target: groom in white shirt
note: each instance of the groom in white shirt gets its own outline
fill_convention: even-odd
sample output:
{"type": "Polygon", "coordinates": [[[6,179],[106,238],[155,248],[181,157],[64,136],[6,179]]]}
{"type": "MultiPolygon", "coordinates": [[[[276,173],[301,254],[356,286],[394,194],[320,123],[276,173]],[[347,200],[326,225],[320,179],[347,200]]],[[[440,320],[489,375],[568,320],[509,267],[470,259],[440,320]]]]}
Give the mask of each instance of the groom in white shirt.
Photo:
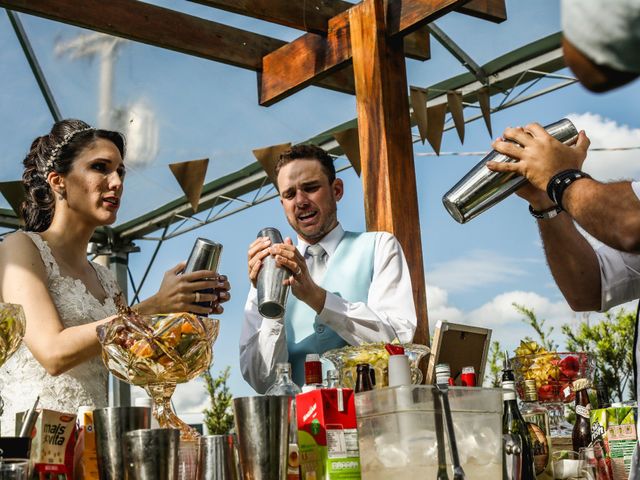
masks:
{"type": "Polygon", "coordinates": [[[343,181],[336,177],[333,159],[321,148],[310,145],[298,145],[283,153],[276,166],[277,187],[287,220],[297,235],[297,246],[288,237],[283,244],[272,245],[267,238],[258,238],[250,245],[248,253],[248,271],[252,285],[245,308],[245,316],[240,341],[240,364],[244,378],[257,392],[264,393],[275,380],[275,365],[281,362],[291,362],[294,381],[300,385],[304,382],[304,360],[307,353],[323,353],[329,349],[369,342],[392,341],[396,333],[402,342],[411,342],[417,322],[408,266],[400,245],[394,236],[385,232],[345,232],[337,220],[337,203],[343,196],[343,181]],[[257,310],[256,280],[263,261],[269,255],[274,256],[277,264],[291,271],[292,275],[288,281],[291,289],[284,317],[273,319],[262,317],[257,310]]]}

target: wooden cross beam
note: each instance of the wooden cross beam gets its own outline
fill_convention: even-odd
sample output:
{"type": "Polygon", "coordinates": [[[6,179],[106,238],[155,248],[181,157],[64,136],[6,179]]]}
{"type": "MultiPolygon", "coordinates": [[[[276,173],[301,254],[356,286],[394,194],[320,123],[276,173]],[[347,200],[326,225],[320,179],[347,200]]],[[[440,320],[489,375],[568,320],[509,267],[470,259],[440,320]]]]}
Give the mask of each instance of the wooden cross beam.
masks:
{"type": "MultiPolygon", "coordinates": [[[[341,0],[307,0],[303,1],[281,0],[190,0],[197,3],[247,16],[297,29],[322,35],[327,35],[328,23],[331,18],[351,8],[354,4],[341,0]]],[[[404,50],[406,57],[422,61],[430,59],[429,30],[425,27],[405,37],[404,42],[404,50]]]]}
{"type": "MultiPolygon", "coordinates": [[[[261,70],[263,56],[284,46],[286,42],[182,13],[143,2],[131,0],[0,0],[0,7],[41,17],[172,50],[256,71],[261,70]]],[[[313,83],[319,86],[346,93],[354,93],[352,73],[349,68],[313,83]]]]}
{"type": "MultiPolygon", "coordinates": [[[[349,37],[349,9],[328,19],[327,34],[308,33],[269,54],[264,57],[260,85],[259,99],[261,105],[268,106],[304,88],[315,80],[322,79],[340,69],[351,60],[351,49],[349,37]]],[[[483,18],[499,21],[506,19],[503,0],[405,0],[388,0],[385,4],[386,13],[387,35],[404,37],[416,31],[445,14],[455,9],[464,9],[465,13],[472,13],[483,18]]],[[[225,3],[232,0],[205,0],[216,4],[225,3]]],[[[288,17],[281,22],[292,22],[294,18],[288,17]]]]}

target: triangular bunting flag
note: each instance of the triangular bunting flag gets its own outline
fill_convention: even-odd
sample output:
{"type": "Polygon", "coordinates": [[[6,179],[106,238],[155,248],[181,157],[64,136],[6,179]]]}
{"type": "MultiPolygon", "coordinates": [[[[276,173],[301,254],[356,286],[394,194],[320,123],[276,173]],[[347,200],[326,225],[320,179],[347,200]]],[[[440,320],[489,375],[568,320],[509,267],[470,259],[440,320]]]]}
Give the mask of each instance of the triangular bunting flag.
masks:
{"type": "Polygon", "coordinates": [[[359,177],[361,173],[361,163],[359,142],[358,129],[357,127],[334,133],[333,135],[356,172],[359,177]]]}
{"type": "Polygon", "coordinates": [[[492,133],[491,118],[490,96],[489,87],[483,87],[477,91],[478,100],[483,117],[490,136],[493,137],[492,133]]]}
{"type": "Polygon", "coordinates": [[[427,115],[428,123],[427,140],[438,156],[440,153],[441,142],[444,129],[445,116],[448,104],[444,103],[431,107],[427,107],[427,115]]]}
{"type": "Polygon", "coordinates": [[[262,166],[271,182],[275,185],[277,185],[276,181],[277,179],[275,173],[275,167],[280,156],[283,152],[291,148],[291,143],[285,143],[257,149],[253,149],[253,154],[262,166]]]}
{"type": "Polygon", "coordinates": [[[462,96],[460,92],[451,91],[447,93],[447,98],[449,110],[451,112],[456,129],[461,142],[464,143],[465,127],[465,123],[464,118],[462,96]]]}
{"type": "Polygon", "coordinates": [[[20,208],[23,202],[26,198],[26,194],[24,189],[24,185],[22,181],[11,181],[7,182],[0,182],[0,191],[11,207],[16,214],[16,215],[20,216],[20,208]]]}
{"type": "Polygon", "coordinates": [[[410,86],[410,92],[411,106],[414,114],[414,118],[418,128],[421,140],[423,144],[427,136],[428,127],[427,116],[427,109],[426,105],[427,99],[427,91],[418,87],[410,86]]]}
{"type": "Polygon", "coordinates": [[[210,159],[201,159],[199,160],[188,161],[169,164],[169,167],[192,206],[194,213],[197,213],[201,194],[204,183],[208,165],[210,159]]]}

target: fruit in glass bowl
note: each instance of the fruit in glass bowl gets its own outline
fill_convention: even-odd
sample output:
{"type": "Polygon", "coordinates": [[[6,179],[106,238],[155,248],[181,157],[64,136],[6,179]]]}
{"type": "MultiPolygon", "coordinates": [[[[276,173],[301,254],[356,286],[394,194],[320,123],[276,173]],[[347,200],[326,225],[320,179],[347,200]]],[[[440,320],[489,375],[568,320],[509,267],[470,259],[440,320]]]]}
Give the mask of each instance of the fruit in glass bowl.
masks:
{"type": "Polygon", "coordinates": [[[97,327],[98,338],[102,346],[102,359],[109,371],[118,378],[128,383],[143,387],[154,400],[154,415],[162,428],[177,428],[181,430],[181,438],[186,441],[198,436],[197,432],[179,419],[173,411],[170,400],[177,383],[188,382],[210,367],[213,354],[213,345],[219,333],[219,320],[184,312],[171,314],[141,315],[133,311],[120,313],[114,320],[97,327]]]}
{"type": "Polygon", "coordinates": [[[25,332],[26,324],[24,313],[22,306],[18,304],[0,303],[0,366],[2,366],[11,355],[13,355],[20,345],[25,332]]]}
{"type": "Polygon", "coordinates": [[[578,378],[585,378],[593,381],[595,370],[595,362],[591,354],[583,352],[543,352],[534,354],[520,355],[512,358],[511,363],[516,379],[516,387],[521,398],[524,398],[524,380],[535,379],[538,393],[538,401],[544,403],[571,402],[575,398],[571,383],[578,378]]]}
{"type": "MultiPolygon", "coordinates": [[[[385,342],[363,344],[359,346],[348,346],[337,349],[330,350],[322,354],[322,358],[331,362],[339,374],[341,385],[346,388],[354,388],[357,376],[356,371],[357,364],[367,363],[374,369],[376,382],[374,388],[381,388],[388,385],[388,365],[389,353],[385,347],[385,342]]],[[[411,370],[412,384],[422,384],[423,376],[419,366],[420,360],[431,351],[429,347],[420,344],[408,343],[402,345],[409,360],[411,370]]]]}

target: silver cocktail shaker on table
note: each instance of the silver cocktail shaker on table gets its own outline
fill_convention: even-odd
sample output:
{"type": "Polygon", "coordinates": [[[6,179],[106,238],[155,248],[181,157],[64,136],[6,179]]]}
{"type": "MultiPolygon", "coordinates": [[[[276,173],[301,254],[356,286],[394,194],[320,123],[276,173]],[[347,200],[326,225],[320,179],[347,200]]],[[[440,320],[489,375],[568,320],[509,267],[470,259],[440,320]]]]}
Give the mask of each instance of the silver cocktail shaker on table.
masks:
{"type": "MultiPolygon", "coordinates": [[[[198,238],[195,242],[183,273],[189,273],[201,270],[211,270],[217,272],[222,251],[222,245],[204,238],[198,238]]],[[[198,305],[205,307],[211,307],[211,302],[199,302],[198,305]]],[[[199,293],[213,293],[213,289],[200,290],[199,293]]]]}
{"type": "MultiPolygon", "coordinates": [[[[274,257],[270,255],[264,259],[258,275],[257,283],[258,303],[258,309],[261,315],[268,318],[275,318],[282,317],[284,313],[289,287],[282,282],[292,274],[287,269],[276,265],[276,261],[274,257]]],[[[284,243],[280,233],[275,227],[262,228],[256,237],[268,237],[272,244],[284,243]]]]}
{"type": "MultiPolygon", "coordinates": [[[[495,172],[488,169],[486,165],[487,161],[504,162],[516,162],[512,158],[493,150],[487,155],[452,188],[444,195],[442,200],[446,209],[456,221],[462,224],[472,219],[510,195],[526,182],[526,178],[511,172],[495,172]]],[[[571,146],[577,141],[578,131],[570,120],[563,119],[544,127],[547,132],[561,142],[571,146]]]]}

